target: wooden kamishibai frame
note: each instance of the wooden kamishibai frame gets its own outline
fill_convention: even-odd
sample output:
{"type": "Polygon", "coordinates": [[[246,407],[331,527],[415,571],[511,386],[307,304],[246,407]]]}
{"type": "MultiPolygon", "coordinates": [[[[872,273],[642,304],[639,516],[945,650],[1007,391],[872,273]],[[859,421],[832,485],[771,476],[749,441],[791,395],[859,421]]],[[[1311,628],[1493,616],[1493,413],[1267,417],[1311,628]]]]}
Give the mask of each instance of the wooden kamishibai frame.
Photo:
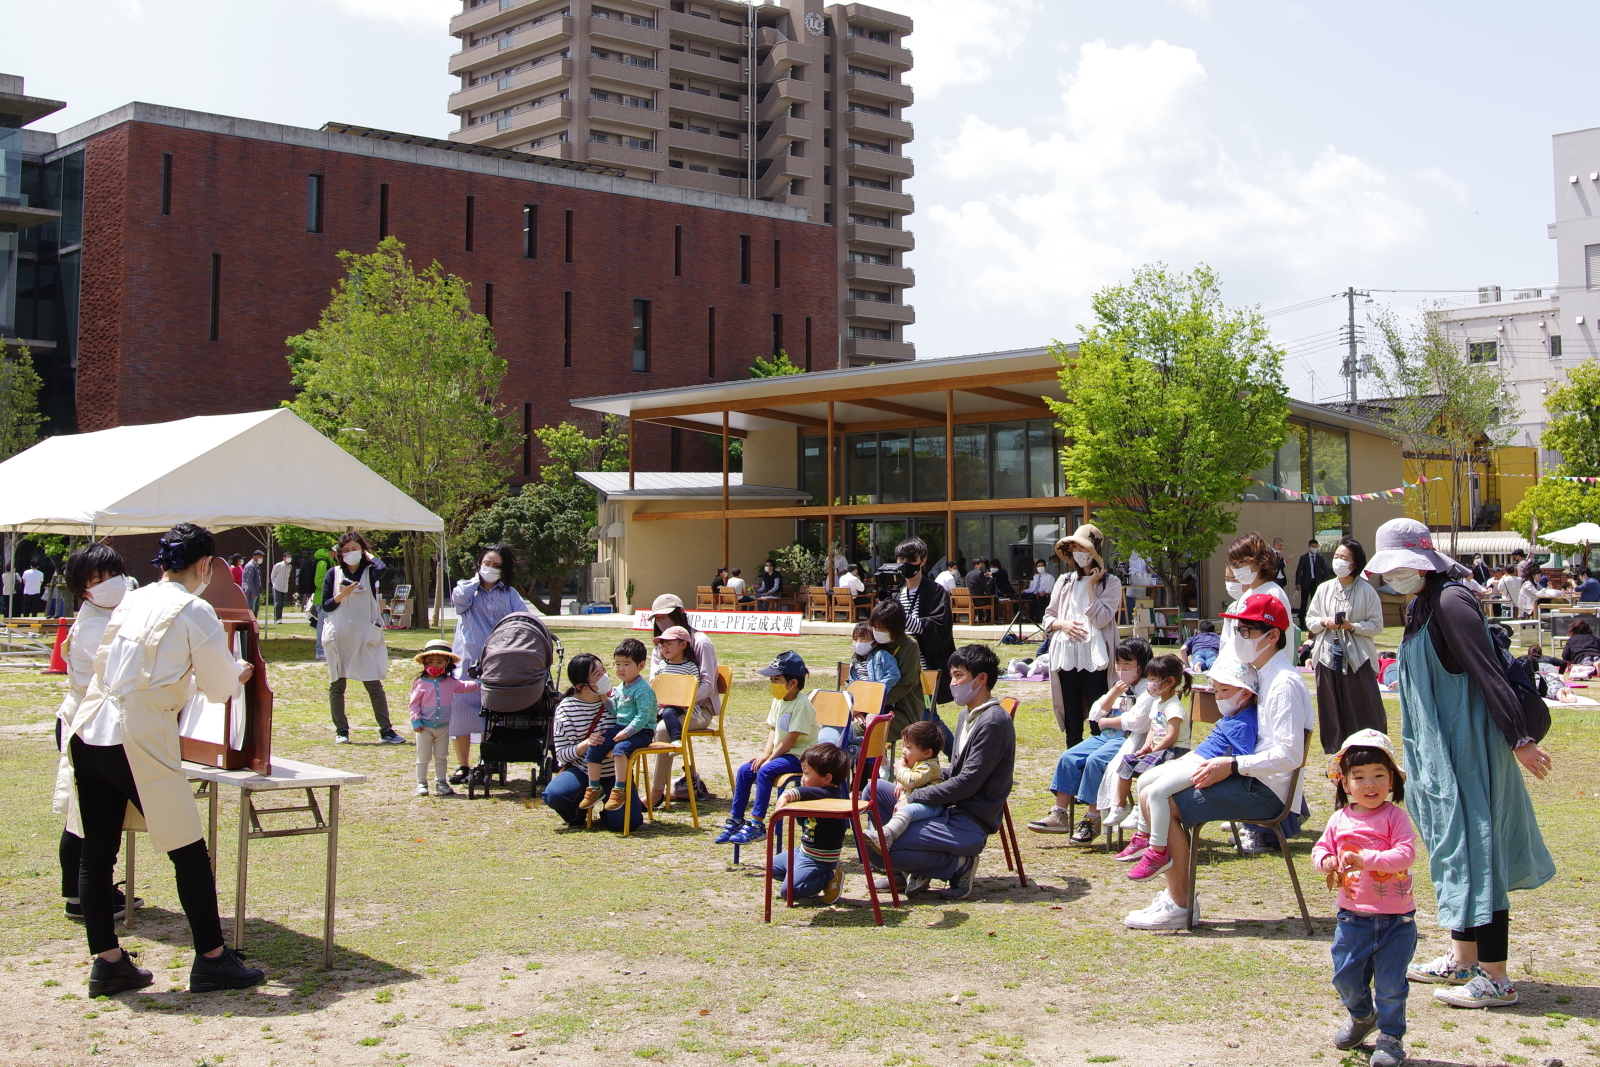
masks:
{"type": "Polygon", "coordinates": [[[243,594],[220,559],[213,558],[212,579],[201,597],[213,605],[231,649],[238,640],[240,657],[254,666],[254,672],[243,688],[245,706],[241,736],[235,736],[233,698],[226,703],[221,742],[181,736],[181,756],[186,760],[225,770],[250,769],[261,775],[271,774],[271,754],[273,698],[260,649],[257,625],[243,594]]]}

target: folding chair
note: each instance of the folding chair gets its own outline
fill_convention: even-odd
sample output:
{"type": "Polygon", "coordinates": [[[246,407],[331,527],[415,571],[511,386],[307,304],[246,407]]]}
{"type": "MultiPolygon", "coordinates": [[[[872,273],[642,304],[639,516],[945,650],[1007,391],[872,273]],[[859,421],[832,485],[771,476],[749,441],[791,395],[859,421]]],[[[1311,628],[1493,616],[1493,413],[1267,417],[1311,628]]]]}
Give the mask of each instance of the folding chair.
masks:
{"type": "MultiPolygon", "coordinates": [[[[1023,867],[1017,835],[1015,831],[1008,799],[1003,804],[1003,823],[1000,829],[1000,834],[1008,870],[1015,870],[1021,889],[1028,885],[1023,867]]],[[[1021,702],[1016,698],[1005,698],[999,703],[1014,722],[1021,702]]]]}
{"type": "MultiPolygon", "coordinates": [[[[848,735],[850,720],[850,701],[842,691],[818,689],[811,692],[809,698],[815,711],[818,728],[818,740],[838,744],[848,735]]],[[[774,792],[781,794],[784,789],[797,780],[799,776],[791,773],[779,777],[773,784],[774,792]]],[[[740,863],[741,846],[735,842],[733,846],[733,861],[736,866],[740,863]]]]}
{"type": "Polygon", "coordinates": [[[720,704],[714,729],[691,730],[686,726],[686,732],[695,737],[715,737],[719,740],[724,756],[728,777],[730,793],[733,786],[733,771],[725,734],[727,710],[731,695],[732,675],[731,668],[725,665],[719,665],[717,671],[721,685],[720,704]]]}
{"type": "MultiPolygon", "coordinates": [[[[690,784],[688,796],[694,827],[699,828],[697,801],[693,785],[695,766],[691,740],[693,733],[687,722],[695,706],[699,684],[697,675],[663,674],[657,676],[651,684],[659,706],[683,708],[685,717],[684,729],[678,742],[657,742],[632,752],[628,760],[624,780],[625,795],[632,795],[636,762],[642,765],[647,805],[645,811],[647,821],[654,822],[654,812],[648,805],[651,789],[648,760],[659,755],[680,755],[683,759],[687,780],[690,784]]],[[[631,833],[631,803],[624,806],[623,837],[631,833]]],[[[671,811],[671,789],[668,781],[663,788],[663,807],[671,811]]]]}
{"type": "MultiPolygon", "coordinates": [[[[892,906],[901,906],[889,855],[889,848],[882,835],[882,823],[872,782],[872,764],[884,756],[890,715],[878,714],[868,721],[848,797],[799,802],[781,806],[770,816],[765,875],[765,899],[764,922],[771,922],[774,839],[780,820],[808,818],[849,820],[866,881],[876,924],[882,927],[883,923],[869,851],[866,847],[862,821],[863,799],[860,784],[868,786],[865,807],[871,817],[892,899],[892,906]]],[[[792,830],[787,843],[788,861],[785,894],[786,905],[793,907],[794,835],[792,830]]]]}
{"type": "MultiPolygon", "coordinates": [[[[1307,729],[1304,733],[1302,762],[1290,776],[1288,798],[1277,818],[1252,824],[1271,828],[1276,835],[1281,853],[1285,861],[1308,937],[1314,936],[1314,930],[1287,840],[1281,828],[1281,823],[1291,814],[1309,754],[1313,730],[1307,729]]],[[[1203,822],[1189,830],[1189,904],[1186,928],[1192,929],[1196,926],[1195,889],[1199,851],[1199,835],[1203,822]]],[[[1238,847],[1237,825],[1233,836],[1238,847]]]]}

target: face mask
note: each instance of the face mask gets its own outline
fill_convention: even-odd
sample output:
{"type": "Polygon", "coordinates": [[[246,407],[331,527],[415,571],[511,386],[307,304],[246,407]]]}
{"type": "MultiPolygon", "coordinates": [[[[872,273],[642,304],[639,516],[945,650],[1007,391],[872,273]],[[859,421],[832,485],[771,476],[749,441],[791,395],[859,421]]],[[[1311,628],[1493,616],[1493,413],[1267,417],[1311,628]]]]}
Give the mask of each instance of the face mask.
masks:
{"type": "Polygon", "coordinates": [[[358,550],[352,550],[342,554],[342,560],[346,566],[353,567],[358,566],[363,557],[363,553],[358,550]]]}
{"type": "Polygon", "coordinates": [[[859,656],[866,656],[873,650],[874,646],[872,642],[860,641],[853,641],[852,647],[855,654],[859,656]]]}
{"type": "Polygon", "coordinates": [[[1117,673],[1118,680],[1131,686],[1138,680],[1138,671],[1135,669],[1128,670],[1118,670],[1117,673]]]}
{"type": "Polygon", "coordinates": [[[431,677],[437,678],[443,676],[446,672],[446,666],[442,664],[433,663],[435,664],[428,664],[425,668],[425,672],[431,677]]]}
{"type": "Polygon", "coordinates": [[[1335,575],[1342,578],[1348,576],[1352,570],[1352,562],[1341,558],[1335,558],[1332,563],[1332,568],[1335,575]]]}
{"type": "Polygon", "coordinates": [[[1415,594],[1425,585],[1425,578],[1421,572],[1412,568],[1398,568],[1385,573],[1385,581],[1389,586],[1404,595],[1415,594]]]}
{"type": "Polygon", "coordinates": [[[97,607],[108,609],[115,608],[122,600],[127,590],[126,577],[118,574],[104,580],[86,591],[86,598],[97,607]]]}
{"type": "Polygon", "coordinates": [[[975,697],[979,688],[977,682],[958,683],[951,681],[950,688],[952,699],[956,704],[964,706],[969,705],[975,697]]]}
{"type": "Polygon", "coordinates": [[[1237,582],[1231,581],[1225,581],[1225,592],[1231,601],[1236,601],[1243,595],[1243,586],[1237,582]]]}
{"type": "Polygon", "coordinates": [[[602,696],[606,696],[612,691],[613,687],[612,681],[607,674],[602,673],[600,679],[591,685],[596,693],[602,696]]]}
{"type": "Polygon", "coordinates": [[[1089,553],[1081,551],[1074,551],[1072,554],[1074,560],[1080,568],[1089,568],[1093,558],[1089,553]]]}
{"type": "Polygon", "coordinates": [[[1036,573],[1043,574],[1047,572],[1047,569],[1044,567],[1036,567],[1036,573]]]}
{"type": "Polygon", "coordinates": [[[1243,586],[1248,586],[1255,582],[1259,570],[1253,567],[1240,566],[1232,568],[1232,573],[1236,581],[1243,586]]]}
{"type": "Polygon", "coordinates": [[[1235,630],[1231,637],[1230,649],[1234,656],[1240,663],[1253,664],[1260,652],[1263,644],[1270,635],[1265,635],[1252,639],[1235,630]]]}
{"type": "Polygon", "coordinates": [[[874,642],[881,644],[888,644],[892,639],[892,635],[888,632],[876,629],[872,631],[874,642]]]}
{"type": "Polygon", "coordinates": [[[1219,710],[1225,716],[1231,716],[1250,703],[1254,696],[1247,691],[1243,691],[1232,698],[1218,698],[1216,702],[1219,710]]]}
{"type": "Polygon", "coordinates": [[[787,698],[788,688],[786,681],[774,679],[769,682],[769,690],[774,699],[783,700],[787,698]]]}
{"type": "Polygon", "coordinates": [[[193,589],[193,595],[197,597],[201,596],[208,587],[210,582],[212,561],[208,556],[203,562],[203,566],[200,572],[205,576],[194,591],[193,589]]]}
{"type": "Polygon", "coordinates": [[[478,573],[480,578],[483,582],[491,585],[497,583],[500,579],[502,572],[500,568],[485,566],[481,566],[478,573]]]}
{"type": "Polygon", "coordinates": [[[902,576],[909,580],[920,573],[921,569],[920,564],[909,562],[899,564],[899,570],[902,576]]]}

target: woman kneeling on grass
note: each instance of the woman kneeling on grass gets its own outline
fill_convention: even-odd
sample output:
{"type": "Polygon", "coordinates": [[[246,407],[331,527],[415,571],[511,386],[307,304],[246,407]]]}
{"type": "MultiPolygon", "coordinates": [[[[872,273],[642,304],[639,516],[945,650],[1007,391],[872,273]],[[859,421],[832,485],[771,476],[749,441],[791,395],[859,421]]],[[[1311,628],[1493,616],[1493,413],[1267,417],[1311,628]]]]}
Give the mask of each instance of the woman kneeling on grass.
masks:
{"type": "MultiPolygon", "coordinates": [[[[570,686],[557,706],[553,728],[555,753],[561,769],[552,779],[542,795],[543,802],[571,827],[587,826],[589,813],[579,807],[588,787],[588,753],[592,747],[604,744],[605,735],[600,726],[607,707],[607,698],[600,690],[608,687],[605,670],[598,656],[591,653],[580,653],[567,663],[567,673],[570,686]]],[[[623,811],[601,805],[592,809],[598,823],[609,830],[623,829],[623,811]]],[[[631,809],[630,826],[640,826],[644,812],[639,797],[635,794],[627,800],[631,809]]],[[[622,778],[608,759],[609,768],[603,765],[600,787],[603,791],[622,778]]]]}

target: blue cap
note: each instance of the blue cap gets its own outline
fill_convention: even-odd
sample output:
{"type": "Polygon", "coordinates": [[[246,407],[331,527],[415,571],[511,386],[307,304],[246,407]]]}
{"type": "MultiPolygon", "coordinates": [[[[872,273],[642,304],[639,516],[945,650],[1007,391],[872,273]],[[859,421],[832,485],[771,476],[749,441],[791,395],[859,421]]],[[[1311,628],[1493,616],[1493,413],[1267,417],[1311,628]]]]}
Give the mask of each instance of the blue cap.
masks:
{"type": "Polygon", "coordinates": [[[760,676],[771,678],[780,677],[794,679],[807,677],[809,672],[801,656],[790,649],[780,653],[768,667],[757,669],[756,673],[760,676]]]}

